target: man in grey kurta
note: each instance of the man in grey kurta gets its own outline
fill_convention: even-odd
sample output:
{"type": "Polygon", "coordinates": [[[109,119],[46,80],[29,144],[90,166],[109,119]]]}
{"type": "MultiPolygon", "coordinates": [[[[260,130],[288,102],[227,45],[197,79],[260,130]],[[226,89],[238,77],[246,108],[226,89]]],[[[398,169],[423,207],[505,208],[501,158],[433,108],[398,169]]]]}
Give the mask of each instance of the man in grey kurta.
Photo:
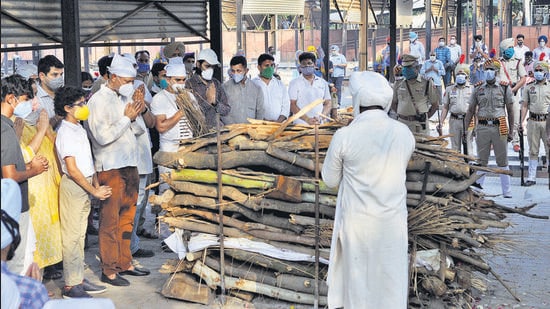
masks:
{"type": "Polygon", "coordinates": [[[231,59],[230,68],[231,79],[224,83],[223,87],[228,99],[228,103],[231,107],[230,113],[222,118],[223,124],[248,123],[247,118],[251,118],[260,120],[264,120],[264,99],[262,89],[248,78],[248,71],[246,58],[242,56],[236,56],[231,59]]]}

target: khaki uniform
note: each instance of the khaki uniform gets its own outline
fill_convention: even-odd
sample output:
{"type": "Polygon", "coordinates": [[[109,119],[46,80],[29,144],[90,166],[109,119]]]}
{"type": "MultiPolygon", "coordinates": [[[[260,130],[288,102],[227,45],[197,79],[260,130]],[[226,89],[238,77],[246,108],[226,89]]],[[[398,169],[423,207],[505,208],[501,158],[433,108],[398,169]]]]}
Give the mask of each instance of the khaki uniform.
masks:
{"type": "MultiPolygon", "coordinates": [[[[514,87],[517,82],[523,77],[528,75],[525,68],[521,62],[521,59],[515,57],[508,60],[502,59],[500,60],[501,64],[500,73],[499,71],[498,77],[501,81],[505,81],[510,83],[509,87],[514,87]],[[508,74],[507,76],[506,71],[508,74]]],[[[514,115],[514,119],[513,138],[512,143],[516,146],[519,142],[519,138],[517,130],[519,126],[519,113],[520,105],[519,103],[521,96],[520,90],[513,97],[514,103],[513,107],[514,115]]]]}
{"type": "Polygon", "coordinates": [[[477,106],[478,108],[477,114],[478,120],[476,127],[476,142],[478,153],[478,157],[482,166],[487,166],[491,148],[493,146],[497,164],[500,167],[508,166],[507,149],[507,134],[501,134],[500,129],[500,122],[498,119],[502,117],[509,117],[510,113],[505,106],[508,104],[513,104],[513,95],[509,86],[500,86],[498,82],[493,85],[486,83],[476,88],[470,100],[469,110],[474,111],[477,106]]]}
{"type": "MultiPolygon", "coordinates": [[[[468,112],[467,121],[475,114],[477,114],[476,137],[477,153],[479,162],[483,166],[487,166],[490,153],[492,146],[498,167],[505,170],[509,170],[507,154],[507,141],[509,134],[510,116],[513,116],[512,105],[513,107],[513,95],[510,86],[501,86],[497,81],[493,84],[485,83],[475,89],[471,97],[468,112]]],[[[510,180],[510,176],[502,174],[500,176],[502,191],[504,197],[511,197],[510,180]]],[[[482,186],[484,177],[477,181],[482,186]]]]}
{"type": "MultiPolygon", "coordinates": [[[[467,82],[465,85],[461,86],[455,84],[447,88],[443,100],[443,107],[450,113],[449,128],[449,133],[452,134],[451,138],[451,147],[452,149],[460,152],[462,145],[462,136],[465,130],[467,135],[467,151],[468,155],[473,155],[473,138],[472,136],[473,130],[468,130],[468,124],[466,124],[464,119],[469,107],[470,98],[474,90],[474,86],[467,82]]],[[[441,119],[442,122],[445,119],[441,119]]]]}
{"type": "Polygon", "coordinates": [[[413,133],[418,133],[429,134],[428,113],[433,103],[439,103],[439,97],[438,90],[434,85],[432,81],[428,81],[420,77],[410,80],[402,80],[395,83],[393,101],[397,101],[397,108],[398,120],[408,126],[413,133]]]}
{"type": "Polygon", "coordinates": [[[550,82],[545,81],[540,83],[534,83],[527,85],[524,89],[521,102],[525,102],[529,111],[529,116],[527,126],[527,138],[529,146],[529,175],[528,180],[535,181],[538,162],[539,149],[541,140],[545,146],[547,157],[549,154],[549,149],[545,142],[547,139],[546,124],[546,120],[549,116],[548,111],[550,107],[550,82]]]}

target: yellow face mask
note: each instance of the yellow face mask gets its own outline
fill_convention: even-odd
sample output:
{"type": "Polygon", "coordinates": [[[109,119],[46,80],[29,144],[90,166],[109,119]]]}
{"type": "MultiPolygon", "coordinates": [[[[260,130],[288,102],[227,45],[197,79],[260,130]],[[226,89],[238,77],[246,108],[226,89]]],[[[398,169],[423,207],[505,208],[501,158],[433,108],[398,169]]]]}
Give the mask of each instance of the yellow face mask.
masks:
{"type": "Polygon", "coordinates": [[[84,121],[88,119],[89,115],[89,110],[87,105],[83,105],[85,106],[77,106],[77,108],[75,112],[75,118],[80,121],[84,121]]]}

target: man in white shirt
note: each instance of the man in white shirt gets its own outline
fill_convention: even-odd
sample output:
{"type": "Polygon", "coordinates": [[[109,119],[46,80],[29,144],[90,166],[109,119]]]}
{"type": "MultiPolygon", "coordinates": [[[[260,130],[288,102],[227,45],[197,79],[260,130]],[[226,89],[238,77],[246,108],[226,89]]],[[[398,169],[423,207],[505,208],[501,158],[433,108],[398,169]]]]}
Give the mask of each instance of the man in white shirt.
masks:
{"type": "MultiPolygon", "coordinates": [[[[155,125],[160,135],[159,151],[168,152],[177,152],[181,140],[186,139],[193,138],[193,132],[184,111],[177,106],[176,99],[176,93],[183,92],[188,95],[190,100],[196,105],[197,113],[201,112],[194,96],[189,89],[185,89],[185,83],[187,78],[186,69],[184,64],[175,64],[171,63],[165,67],[166,75],[167,87],[154,96],[151,106],[151,112],[155,115],[156,119],[155,125]]],[[[169,173],[171,169],[158,165],[159,173],[169,173]]],[[[160,185],[160,194],[170,187],[164,183],[160,185]]]]}
{"type": "MultiPolygon", "coordinates": [[[[38,65],[38,76],[40,80],[40,83],[37,87],[37,97],[39,98],[41,107],[46,110],[50,119],[50,123],[55,130],[61,119],[56,117],[54,109],[54,103],[55,91],[64,85],[64,65],[59,59],[52,55],[47,55],[39,60],[38,65]]],[[[32,114],[28,120],[32,123],[35,124],[38,119],[38,116],[41,109],[39,109],[32,114]]]]}
{"type": "Polygon", "coordinates": [[[410,41],[409,50],[409,54],[415,56],[417,59],[419,65],[423,65],[425,58],[425,48],[423,44],[423,43],[418,40],[418,34],[415,32],[410,32],[409,35],[409,43],[410,41]]]}
{"type": "Polygon", "coordinates": [[[455,79],[455,69],[459,61],[462,54],[462,50],[460,45],[458,44],[457,43],[456,36],[451,34],[448,47],[450,51],[451,55],[451,59],[452,65],[451,74],[454,81],[455,79]]]}
{"type": "Polygon", "coordinates": [[[295,120],[295,124],[312,124],[319,123],[323,120],[320,114],[328,116],[331,108],[331,98],[328,83],[323,79],[315,75],[315,64],[316,58],[314,54],[309,52],[304,52],[299,57],[301,75],[291,81],[289,85],[290,111],[294,114],[298,113],[304,107],[316,100],[322,99],[324,103],[316,106],[300,118],[295,120]]]}
{"type": "Polygon", "coordinates": [[[146,107],[143,101],[124,103],[122,99],[131,97],[134,90],[133,83],[137,73],[130,60],[118,55],[114,55],[110,68],[110,77],[107,83],[91,97],[88,104],[90,112],[88,123],[88,129],[95,161],[95,168],[98,173],[98,180],[100,185],[106,185],[112,187],[112,196],[101,203],[101,208],[99,232],[99,249],[102,270],[101,281],[117,286],[127,286],[131,283],[120,275],[144,276],[150,274],[149,270],[135,267],[132,263],[132,255],[130,249],[131,234],[135,215],[139,184],[138,164],[139,156],[138,142],[136,136],[143,128],[136,124],[136,120],[146,107]]]}
{"type": "Polygon", "coordinates": [[[261,88],[264,96],[264,119],[269,121],[282,122],[288,118],[290,111],[290,101],[286,87],[279,79],[274,78],[275,66],[275,60],[273,56],[269,54],[263,54],[258,57],[258,70],[260,74],[252,79],[253,82],[261,88]]]}
{"type": "Polygon", "coordinates": [[[330,60],[333,64],[333,71],[331,77],[332,82],[337,90],[338,102],[339,106],[341,103],[342,84],[345,76],[346,71],[347,63],[345,56],[339,52],[339,47],[336,45],[331,45],[331,51],[330,60]]]}
{"type": "Polygon", "coordinates": [[[516,37],[516,46],[514,46],[514,53],[515,51],[514,57],[517,58],[521,59],[521,64],[523,64],[525,60],[525,52],[530,51],[530,48],[525,45],[524,44],[524,38],[525,38],[523,34],[518,34],[516,37]]]}

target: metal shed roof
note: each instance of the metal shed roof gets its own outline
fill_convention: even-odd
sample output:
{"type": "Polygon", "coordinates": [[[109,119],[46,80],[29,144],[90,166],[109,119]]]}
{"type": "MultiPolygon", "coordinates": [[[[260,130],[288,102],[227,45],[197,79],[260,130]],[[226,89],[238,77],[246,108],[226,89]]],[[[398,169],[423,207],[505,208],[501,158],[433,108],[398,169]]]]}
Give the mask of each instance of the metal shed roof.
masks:
{"type": "MultiPolygon", "coordinates": [[[[185,38],[184,41],[195,41],[202,42],[209,41],[207,25],[207,0],[164,0],[160,1],[146,0],[78,0],[81,46],[108,41],[154,39],[163,39],[172,37],[185,38]]],[[[61,0],[1,0],[1,44],[22,44],[45,43],[62,44],[62,35],[61,0]]]]}

